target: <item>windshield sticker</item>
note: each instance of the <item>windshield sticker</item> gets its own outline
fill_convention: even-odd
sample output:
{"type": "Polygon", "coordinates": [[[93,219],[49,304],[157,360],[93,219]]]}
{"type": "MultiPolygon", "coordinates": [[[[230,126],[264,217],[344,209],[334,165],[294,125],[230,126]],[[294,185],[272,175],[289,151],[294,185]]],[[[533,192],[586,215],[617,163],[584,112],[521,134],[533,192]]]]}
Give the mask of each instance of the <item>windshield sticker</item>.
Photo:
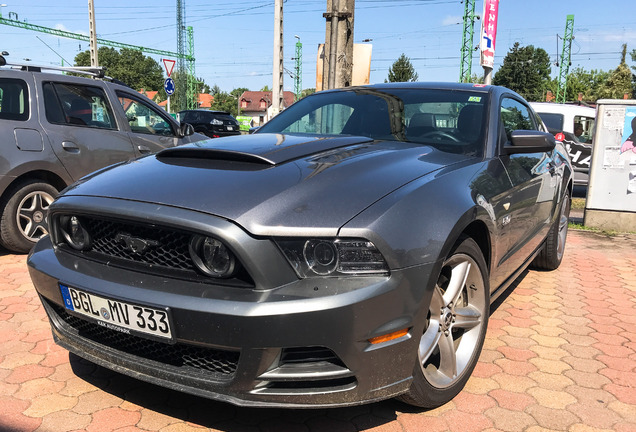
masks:
{"type": "Polygon", "coordinates": [[[471,96],[470,98],[469,96],[468,102],[479,102],[481,101],[481,97],[477,96],[471,96]]]}

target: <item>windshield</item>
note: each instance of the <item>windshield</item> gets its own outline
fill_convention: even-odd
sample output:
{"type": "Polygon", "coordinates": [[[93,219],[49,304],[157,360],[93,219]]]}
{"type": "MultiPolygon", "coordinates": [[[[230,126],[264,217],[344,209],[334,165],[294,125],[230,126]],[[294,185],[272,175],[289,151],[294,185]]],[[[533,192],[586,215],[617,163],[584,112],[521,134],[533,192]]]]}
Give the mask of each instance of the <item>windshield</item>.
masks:
{"type": "Polygon", "coordinates": [[[487,93],[452,90],[435,90],[408,88],[383,89],[358,88],[344,91],[317,93],[300,100],[259,129],[257,133],[273,133],[327,135],[352,135],[363,136],[378,140],[404,141],[430,145],[444,151],[476,156],[483,154],[487,93]]]}

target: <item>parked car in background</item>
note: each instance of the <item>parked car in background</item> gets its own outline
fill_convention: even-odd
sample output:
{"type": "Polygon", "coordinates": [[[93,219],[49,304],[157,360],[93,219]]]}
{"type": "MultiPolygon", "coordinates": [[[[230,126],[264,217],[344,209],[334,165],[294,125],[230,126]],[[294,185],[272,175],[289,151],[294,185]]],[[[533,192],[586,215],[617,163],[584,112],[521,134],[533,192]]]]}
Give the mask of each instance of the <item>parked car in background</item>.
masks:
{"type": "Polygon", "coordinates": [[[555,134],[562,133],[559,137],[565,144],[571,159],[574,170],[574,184],[583,186],[588,184],[591,158],[596,119],[596,110],[591,107],[569,104],[543,103],[534,102],[529,103],[539,115],[551,133],[555,134]]]}
{"type": "Polygon", "coordinates": [[[529,265],[548,270],[558,268],[564,256],[572,182],[571,166],[564,146],[545,130],[542,121],[519,95],[503,87],[463,84],[392,83],[319,92],[301,99],[252,134],[204,141],[161,151],[154,155],[103,170],[70,187],[50,207],[51,235],[40,240],[27,259],[31,277],[49,318],[56,342],[81,357],[136,378],[181,391],[242,405],[293,407],[347,406],[394,397],[421,408],[447,403],[464,387],[478,360],[485,337],[491,302],[503,293],[529,265]]]}
{"type": "Polygon", "coordinates": [[[196,132],[203,134],[211,138],[216,138],[229,136],[240,135],[240,126],[238,122],[230,113],[222,111],[214,111],[203,109],[197,109],[195,110],[187,110],[178,112],[178,120],[191,124],[196,132]]]}
{"type": "MultiPolygon", "coordinates": [[[[105,80],[43,72],[54,67],[25,66],[16,70],[9,65],[0,69],[0,134],[3,138],[0,155],[0,244],[13,252],[27,252],[39,238],[48,232],[46,213],[58,192],[86,174],[114,163],[127,160],[181,144],[206,139],[200,134],[193,135],[192,127],[177,123],[155,103],[126,86],[105,80]]],[[[84,72],[94,77],[103,76],[103,70],[88,71],[70,68],[56,68],[71,72],[84,72]]]]}

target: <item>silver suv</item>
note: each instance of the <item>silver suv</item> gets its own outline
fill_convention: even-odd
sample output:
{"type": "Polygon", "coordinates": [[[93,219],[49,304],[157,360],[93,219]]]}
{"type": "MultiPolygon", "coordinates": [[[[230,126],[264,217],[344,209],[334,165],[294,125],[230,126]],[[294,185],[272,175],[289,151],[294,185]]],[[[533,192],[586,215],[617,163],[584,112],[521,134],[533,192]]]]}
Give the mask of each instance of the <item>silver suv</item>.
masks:
{"type": "MultiPolygon", "coordinates": [[[[13,252],[28,252],[38,239],[47,233],[46,212],[59,191],[85,175],[102,167],[182,144],[207,139],[202,135],[193,133],[193,128],[187,124],[179,124],[158,105],[128,87],[107,80],[41,72],[53,68],[6,64],[4,57],[0,58],[0,74],[0,244],[13,252]]],[[[94,69],[85,73],[103,77],[103,70],[94,69]]]]}

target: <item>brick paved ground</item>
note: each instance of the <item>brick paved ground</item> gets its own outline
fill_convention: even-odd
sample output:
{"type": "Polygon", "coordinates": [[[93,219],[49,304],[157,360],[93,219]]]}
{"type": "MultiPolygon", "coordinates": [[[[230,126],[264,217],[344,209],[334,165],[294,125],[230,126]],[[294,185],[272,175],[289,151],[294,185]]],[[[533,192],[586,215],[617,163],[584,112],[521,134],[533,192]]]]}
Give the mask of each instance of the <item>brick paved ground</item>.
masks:
{"type": "Polygon", "coordinates": [[[565,259],[560,269],[554,272],[528,272],[509,295],[497,304],[490,321],[485,347],[479,363],[465,390],[452,402],[436,410],[421,412],[392,400],[348,409],[310,410],[243,409],[169,391],[103,369],[69,354],[53,344],[47,320],[27,274],[24,257],[0,253],[0,431],[69,431],[200,431],[209,429],[228,432],[309,431],[471,431],[492,430],[536,432],[550,430],[581,432],[594,431],[636,431],[636,236],[605,237],[583,232],[570,232],[565,259]]]}

